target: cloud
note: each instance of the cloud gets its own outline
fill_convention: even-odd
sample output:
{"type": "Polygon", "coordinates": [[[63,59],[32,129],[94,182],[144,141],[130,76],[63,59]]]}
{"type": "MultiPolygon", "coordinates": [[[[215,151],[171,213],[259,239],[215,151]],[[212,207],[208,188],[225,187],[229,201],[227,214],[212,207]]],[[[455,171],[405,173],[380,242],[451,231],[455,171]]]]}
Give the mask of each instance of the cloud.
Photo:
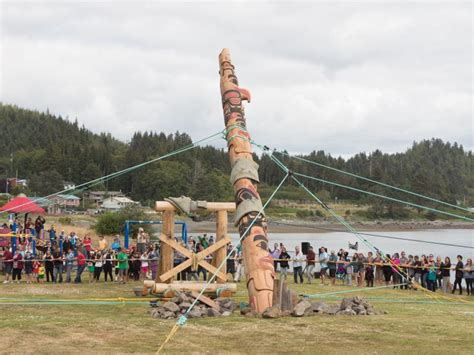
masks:
{"type": "Polygon", "coordinates": [[[136,130],[183,131],[198,139],[223,128],[220,100],[217,55],[223,46],[231,49],[241,85],[251,90],[254,101],[246,106],[249,130],[256,141],[293,152],[325,151],[346,156],[362,151],[380,150],[391,152],[404,150],[415,140],[436,137],[458,142],[472,150],[472,5],[468,3],[439,4],[421,3],[277,3],[239,3],[221,4],[213,2],[185,3],[82,3],[10,3],[2,3],[1,101],[29,108],[49,111],[74,119],[96,132],[106,131],[127,142],[136,130]]]}

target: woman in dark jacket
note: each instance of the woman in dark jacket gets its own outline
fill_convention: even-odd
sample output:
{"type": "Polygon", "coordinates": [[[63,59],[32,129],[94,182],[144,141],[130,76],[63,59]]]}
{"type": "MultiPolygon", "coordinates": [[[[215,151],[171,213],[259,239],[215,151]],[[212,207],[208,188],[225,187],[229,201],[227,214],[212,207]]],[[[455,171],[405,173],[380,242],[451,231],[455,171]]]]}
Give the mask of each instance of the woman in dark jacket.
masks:
{"type": "Polygon", "coordinates": [[[392,270],[392,266],[390,262],[391,260],[391,258],[389,254],[386,254],[386,263],[385,261],[382,268],[383,272],[386,286],[387,285],[388,286],[392,277],[393,272],[392,270]]]}
{"type": "Polygon", "coordinates": [[[457,259],[458,261],[456,265],[455,272],[455,281],[453,287],[452,293],[454,294],[457,287],[455,286],[459,285],[459,294],[462,295],[462,286],[461,284],[463,276],[463,270],[464,266],[462,260],[462,256],[458,254],[457,259]]]}
{"type": "Polygon", "coordinates": [[[443,261],[440,266],[441,269],[442,285],[443,292],[447,293],[448,291],[448,287],[450,280],[450,274],[451,262],[449,257],[445,257],[444,263],[443,261]]]}
{"type": "Polygon", "coordinates": [[[281,252],[279,257],[280,261],[280,278],[282,279],[286,279],[289,268],[289,261],[291,258],[287,251],[285,247],[284,246],[281,248],[281,252]]]}

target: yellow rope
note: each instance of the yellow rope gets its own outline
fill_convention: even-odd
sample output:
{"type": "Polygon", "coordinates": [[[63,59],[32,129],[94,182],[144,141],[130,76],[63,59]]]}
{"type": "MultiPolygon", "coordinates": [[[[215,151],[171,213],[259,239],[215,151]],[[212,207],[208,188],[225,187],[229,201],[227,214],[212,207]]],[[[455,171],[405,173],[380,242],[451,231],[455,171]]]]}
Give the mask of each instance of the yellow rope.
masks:
{"type": "Polygon", "coordinates": [[[156,352],[156,355],[160,354],[164,347],[172,338],[175,335],[179,328],[179,325],[175,323],[175,324],[168,335],[165,340],[161,345],[156,352]]]}

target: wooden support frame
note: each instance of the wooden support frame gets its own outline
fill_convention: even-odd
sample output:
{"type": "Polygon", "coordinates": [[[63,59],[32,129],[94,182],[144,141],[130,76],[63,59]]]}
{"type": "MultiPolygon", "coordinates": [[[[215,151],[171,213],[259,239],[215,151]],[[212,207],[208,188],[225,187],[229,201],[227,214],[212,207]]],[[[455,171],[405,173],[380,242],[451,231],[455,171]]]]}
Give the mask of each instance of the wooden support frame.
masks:
{"type": "Polygon", "coordinates": [[[206,208],[198,210],[212,211],[216,213],[216,242],[206,249],[198,253],[194,253],[175,241],[174,238],[174,218],[177,211],[174,205],[166,201],[157,201],[155,204],[155,210],[159,212],[163,212],[163,232],[160,236],[161,246],[161,257],[156,282],[170,283],[175,275],[190,267],[199,265],[216,276],[217,283],[223,283],[227,282],[227,269],[225,263],[219,272],[217,270],[224,260],[227,254],[227,246],[231,241],[227,234],[228,212],[234,212],[236,208],[235,203],[219,202],[207,202],[206,208]],[[174,252],[176,251],[189,258],[177,266],[173,268],[174,252]],[[214,253],[211,264],[204,259],[212,253],[214,253]]]}

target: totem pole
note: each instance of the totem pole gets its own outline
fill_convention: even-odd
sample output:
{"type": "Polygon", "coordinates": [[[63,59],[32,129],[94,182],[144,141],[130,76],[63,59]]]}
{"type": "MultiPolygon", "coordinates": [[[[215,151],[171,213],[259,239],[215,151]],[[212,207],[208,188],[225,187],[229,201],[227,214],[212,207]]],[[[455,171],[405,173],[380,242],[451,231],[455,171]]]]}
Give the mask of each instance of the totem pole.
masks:
{"type": "Polygon", "coordinates": [[[227,135],[226,136],[228,147],[230,163],[232,168],[230,180],[233,185],[236,207],[235,225],[238,226],[241,237],[253,221],[253,223],[242,242],[243,254],[249,297],[249,302],[253,310],[261,313],[268,307],[272,306],[273,291],[275,275],[273,260],[268,251],[267,225],[264,213],[258,214],[262,209],[262,203],[256,185],[259,181],[258,172],[258,165],[253,160],[250,136],[247,130],[242,103],[243,99],[250,102],[250,93],[246,90],[238,87],[238,83],[228,49],[223,49],[219,56],[220,74],[220,87],[227,135]]]}

